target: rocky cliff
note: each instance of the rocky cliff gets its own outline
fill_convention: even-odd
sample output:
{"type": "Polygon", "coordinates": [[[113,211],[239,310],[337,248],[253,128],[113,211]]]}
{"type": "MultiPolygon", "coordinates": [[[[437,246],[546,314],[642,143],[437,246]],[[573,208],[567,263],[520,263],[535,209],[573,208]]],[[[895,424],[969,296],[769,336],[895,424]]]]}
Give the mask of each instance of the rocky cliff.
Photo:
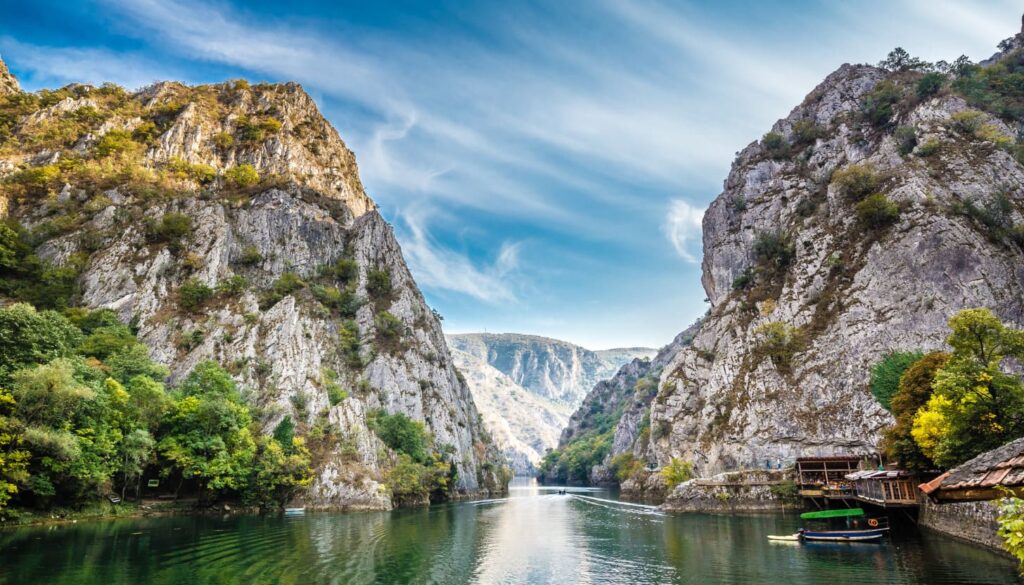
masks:
{"type": "Polygon", "coordinates": [[[646,348],[627,348],[593,351],[562,341],[543,337],[517,334],[456,334],[447,337],[458,367],[466,378],[487,426],[519,475],[533,475],[540,460],[547,450],[555,447],[573,409],[577,407],[588,389],[601,379],[610,376],[618,367],[638,357],[649,357],[656,352],[646,348]]]}
{"type": "Polygon", "coordinates": [[[1024,168],[1020,163],[1021,95],[1009,85],[1024,65],[1019,36],[1001,45],[1005,50],[987,69],[956,64],[927,75],[912,61],[891,62],[887,68],[843,64],[761,140],[743,149],[703,220],[703,283],[713,308],[689,347],[676,352],[664,367],[649,415],[654,431],[633,449],[648,453],[662,466],[675,456],[695,463],[699,475],[762,465],[766,459],[787,461],[801,455],[876,451],[882,428],[893,421],[868,392],[869,367],[890,350],[929,350],[943,347],[948,316],[965,307],[988,307],[1006,322],[1024,324],[1024,168]]]}
{"type": "Polygon", "coordinates": [[[354,508],[388,508],[391,504],[382,483],[394,456],[366,425],[367,412],[379,408],[421,421],[456,467],[459,494],[499,491],[501,456],[485,431],[466,384],[458,377],[437,319],[418,290],[392,232],[361,185],[354,156],[300,86],[234,82],[193,87],[165,81],[131,94],[113,85],[95,87],[79,85],[33,94],[21,92],[0,62],[0,175],[3,179],[0,215],[20,225],[40,256],[71,277],[77,304],[111,308],[136,328],[155,359],[171,367],[172,381],[182,378],[200,360],[216,359],[250,390],[264,429],[272,429],[286,414],[298,421],[299,430],[322,437],[316,482],[307,495],[309,505],[354,508]]]}

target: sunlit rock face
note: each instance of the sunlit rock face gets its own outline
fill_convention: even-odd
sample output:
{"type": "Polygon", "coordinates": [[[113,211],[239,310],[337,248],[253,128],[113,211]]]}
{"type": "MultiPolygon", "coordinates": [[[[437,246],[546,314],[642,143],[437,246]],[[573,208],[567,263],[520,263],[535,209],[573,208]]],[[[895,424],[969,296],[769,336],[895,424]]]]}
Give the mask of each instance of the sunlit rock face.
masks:
{"type": "MultiPolygon", "coordinates": [[[[239,82],[193,87],[165,81],[132,94],[110,87],[70,86],[37,102],[20,117],[0,154],[0,176],[80,158],[89,161],[108,134],[116,131],[142,145],[117,156],[133,156],[131,177],[104,177],[105,184],[75,183],[55,186],[49,195],[4,191],[0,212],[41,234],[36,253],[60,266],[79,265],[79,300],[84,306],[113,308],[125,323],[132,322],[155,359],[171,367],[171,382],[181,379],[198,362],[209,359],[219,362],[246,388],[267,433],[288,415],[306,432],[329,432],[332,437],[314,457],[319,471],[305,499],[312,506],[378,510],[392,506],[383,482],[393,457],[367,426],[367,412],[379,408],[420,420],[457,468],[457,491],[464,496],[505,490],[498,480],[504,460],[485,431],[469,390],[456,371],[438,321],[412,279],[392,230],[361,186],[354,157],[298,84],[252,85],[239,82]],[[233,277],[245,278],[240,292],[215,294],[197,311],[182,306],[182,285],[205,285],[216,291],[233,277]],[[171,213],[187,218],[188,232],[173,242],[154,238],[154,226],[171,213]],[[75,133],[62,142],[38,143],[35,130],[59,126],[75,133]],[[258,184],[231,185],[230,171],[250,164],[260,177],[258,184]],[[302,283],[281,291],[280,278],[289,273],[302,283]],[[332,287],[346,294],[347,306],[324,292],[332,287]],[[389,285],[369,290],[371,275],[389,285]],[[340,259],[348,264],[343,272],[335,269],[340,259]],[[194,175],[200,171],[211,175],[199,181],[194,175]]],[[[19,89],[0,66],[0,96],[19,89]]]]}
{"type": "MultiPolygon", "coordinates": [[[[915,74],[893,74],[875,67],[844,65],[817,87],[791,114],[770,129],[783,137],[789,151],[781,156],[764,142],[753,143],[739,153],[720,193],[704,216],[703,281],[712,309],[690,346],[678,351],[666,364],[650,411],[653,431],[645,444],[633,447],[663,465],[676,456],[693,462],[702,476],[812,454],[874,452],[882,429],[893,421],[868,392],[869,368],[890,350],[932,350],[944,347],[948,317],[966,307],[988,307],[1008,323],[1024,324],[1024,254],[1019,241],[999,236],[964,210],[966,203],[980,209],[998,209],[1002,218],[1019,226],[1024,220],[1024,169],[1009,152],[979,135],[958,130],[954,116],[970,109],[963,99],[945,90],[925,99],[914,98],[915,74]],[[879,183],[873,188],[898,206],[899,216],[890,225],[868,226],[832,174],[856,164],[874,169],[879,183]],[[864,116],[865,96],[885,81],[894,83],[904,94],[887,125],[871,125],[864,116]],[[763,327],[774,322],[797,330],[801,339],[788,360],[773,360],[765,351],[763,327]],[[789,250],[785,263],[763,253],[766,236],[778,236],[789,250]],[[913,128],[917,143],[908,149],[895,128],[913,128]],[[811,139],[797,135],[809,128],[817,130],[811,139]]],[[[976,118],[990,136],[1016,137],[1019,130],[981,111],[976,118]]]]}

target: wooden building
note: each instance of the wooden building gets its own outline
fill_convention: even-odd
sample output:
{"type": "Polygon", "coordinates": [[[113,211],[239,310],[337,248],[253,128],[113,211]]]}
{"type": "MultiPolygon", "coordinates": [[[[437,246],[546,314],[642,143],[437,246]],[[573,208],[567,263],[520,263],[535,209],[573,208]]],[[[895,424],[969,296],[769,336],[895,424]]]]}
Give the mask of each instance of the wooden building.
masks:
{"type": "Polygon", "coordinates": [[[961,465],[920,486],[920,490],[936,503],[967,501],[984,501],[996,499],[1007,495],[1007,491],[1024,498],[1024,437],[990,451],[983,453],[961,465]]]}
{"type": "Polygon", "coordinates": [[[799,495],[810,498],[823,497],[848,497],[853,495],[853,485],[845,478],[849,474],[858,470],[861,458],[857,456],[826,456],[822,457],[804,457],[796,459],[797,480],[799,489],[799,495]]]}
{"type": "Polygon", "coordinates": [[[860,471],[847,475],[846,479],[853,483],[855,499],[885,507],[913,507],[918,505],[918,481],[915,475],[907,471],[895,469],[869,470],[860,471]]]}

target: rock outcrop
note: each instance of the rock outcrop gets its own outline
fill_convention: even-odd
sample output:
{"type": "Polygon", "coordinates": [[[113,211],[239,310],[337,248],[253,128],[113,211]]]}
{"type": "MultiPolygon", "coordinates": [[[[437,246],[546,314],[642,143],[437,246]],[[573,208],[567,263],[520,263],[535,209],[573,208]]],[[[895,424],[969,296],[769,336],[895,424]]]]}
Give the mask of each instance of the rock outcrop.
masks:
{"type": "Polygon", "coordinates": [[[17,80],[9,71],[5,62],[0,58],[0,96],[21,92],[20,85],[17,80]]]}
{"type": "Polygon", "coordinates": [[[250,390],[267,432],[289,414],[301,429],[322,437],[316,481],[305,497],[310,506],[381,509],[392,505],[383,483],[393,455],[367,426],[367,413],[378,408],[421,421],[457,469],[457,493],[465,495],[501,491],[502,457],[488,437],[467,386],[457,374],[439,324],[409,273],[393,233],[361,186],[354,157],[298,84],[252,85],[241,81],[193,87],[165,81],[131,94],[113,86],[70,86],[1,105],[18,117],[0,146],[0,175],[4,176],[1,213],[35,234],[37,255],[76,274],[79,304],[111,308],[136,328],[155,359],[171,367],[171,381],[180,379],[199,361],[213,358],[250,390]]]}
{"type": "MultiPolygon", "coordinates": [[[[631,448],[649,454],[662,466],[677,457],[694,462],[700,476],[757,466],[766,459],[787,461],[802,455],[874,452],[878,447],[881,429],[893,421],[867,390],[870,366],[892,350],[930,350],[943,348],[948,318],[961,308],[986,306],[1010,324],[1024,324],[1024,168],[1014,154],[1020,123],[979,109],[945,79],[943,88],[930,94],[917,88],[922,73],[885,70],[867,65],[842,65],[767,135],[740,152],[720,194],[704,215],[703,283],[713,308],[690,346],[679,351],[665,365],[650,413],[651,425],[662,428],[631,448]]],[[[1002,57],[1020,63],[1020,50],[1002,57]]]]}

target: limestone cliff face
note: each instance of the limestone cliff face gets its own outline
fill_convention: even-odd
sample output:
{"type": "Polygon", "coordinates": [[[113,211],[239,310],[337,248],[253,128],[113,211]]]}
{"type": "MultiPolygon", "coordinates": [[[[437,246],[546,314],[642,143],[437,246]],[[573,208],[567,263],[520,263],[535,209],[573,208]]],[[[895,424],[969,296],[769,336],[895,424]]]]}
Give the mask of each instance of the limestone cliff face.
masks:
{"type": "Polygon", "coordinates": [[[354,157],[306,93],[296,84],[251,86],[237,82],[196,87],[164,82],[131,94],[109,87],[72,86],[53,93],[26,97],[27,108],[0,147],[0,174],[8,177],[3,199],[10,204],[6,214],[38,235],[37,254],[53,263],[78,269],[79,303],[89,307],[108,307],[136,326],[155,359],[171,367],[171,381],[182,378],[199,360],[215,359],[250,391],[267,432],[288,414],[305,429],[330,436],[319,454],[317,480],[306,497],[310,506],[388,509],[391,501],[381,485],[392,456],[366,425],[366,414],[377,407],[424,422],[438,446],[447,448],[458,471],[458,490],[465,495],[505,489],[498,477],[503,459],[485,431],[471,395],[455,369],[438,322],[410,275],[391,229],[362,190],[354,157]],[[69,182],[20,188],[24,176],[42,175],[59,168],[69,182]],[[233,183],[230,170],[249,164],[261,175],[258,184],[233,183]],[[204,285],[213,289],[199,308],[185,304],[185,289],[204,285]],[[163,219],[187,217],[188,229],[170,238],[160,231],[163,219]],[[108,155],[109,137],[131,137],[130,146],[108,155]],[[63,127],[61,140],[39,139],[39,128],[63,127]]]}
{"type": "Polygon", "coordinates": [[[448,340],[453,347],[479,357],[508,376],[516,383],[536,394],[558,403],[576,407],[595,383],[612,375],[618,367],[639,355],[654,354],[653,350],[638,348],[615,350],[604,350],[605,355],[563,341],[537,336],[517,334],[497,334],[478,333],[449,335],[448,340]]]}
{"type": "Polygon", "coordinates": [[[1000,144],[1012,143],[1020,130],[987,113],[959,114],[972,109],[949,89],[923,99],[916,96],[917,73],[893,73],[870,66],[844,65],[817,87],[791,114],[771,128],[785,143],[752,143],[739,154],[720,194],[704,215],[703,283],[713,307],[691,346],[676,353],[665,366],[651,410],[651,426],[663,428],[637,447],[665,465],[673,456],[693,461],[701,475],[764,464],[765,459],[786,461],[801,455],[875,451],[881,429],[892,421],[867,390],[870,366],[889,350],[929,350],[943,347],[948,316],[965,307],[988,307],[1007,322],[1024,324],[1024,251],[1009,231],[1024,222],[1024,167],[1000,144]],[[872,192],[882,193],[899,208],[899,216],[889,225],[871,225],[862,218],[839,176],[853,165],[872,171],[872,192]],[[870,123],[864,109],[885,84],[897,94],[890,119],[870,123]],[[766,324],[794,333],[790,359],[773,358],[765,344],[766,324]],[[969,118],[975,121],[967,128],[960,122],[969,118]],[[917,143],[908,143],[911,127],[917,143]]]}

